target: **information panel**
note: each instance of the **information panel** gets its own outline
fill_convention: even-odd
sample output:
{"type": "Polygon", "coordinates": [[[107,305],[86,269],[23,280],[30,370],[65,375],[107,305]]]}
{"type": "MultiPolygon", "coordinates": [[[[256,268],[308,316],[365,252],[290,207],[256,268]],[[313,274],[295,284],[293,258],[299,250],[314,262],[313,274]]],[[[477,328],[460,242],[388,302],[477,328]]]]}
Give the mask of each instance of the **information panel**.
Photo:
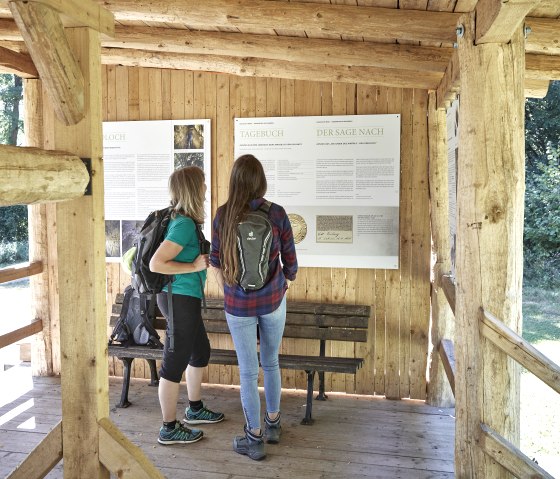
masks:
{"type": "Polygon", "coordinates": [[[103,122],[103,144],[105,201],[106,255],[108,260],[117,260],[134,244],[137,234],[145,219],[151,211],[169,206],[168,179],[173,170],[186,166],[197,166],[205,171],[207,189],[205,206],[206,220],[204,227],[205,236],[210,237],[210,215],[211,157],[210,119],[200,120],[144,121],[103,122]]]}
{"type": "Polygon", "coordinates": [[[299,265],[310,267],[336,267],[398,269],[399,229],[400,127],[400,115],[388,115],[322,116],[302,117],[240,118],[235,120],[235,157],[245,154],[252,154],[260,160],[267,176],[268,188],[266,198],[283,206],[289,215],[295,236],[299,265]]]}

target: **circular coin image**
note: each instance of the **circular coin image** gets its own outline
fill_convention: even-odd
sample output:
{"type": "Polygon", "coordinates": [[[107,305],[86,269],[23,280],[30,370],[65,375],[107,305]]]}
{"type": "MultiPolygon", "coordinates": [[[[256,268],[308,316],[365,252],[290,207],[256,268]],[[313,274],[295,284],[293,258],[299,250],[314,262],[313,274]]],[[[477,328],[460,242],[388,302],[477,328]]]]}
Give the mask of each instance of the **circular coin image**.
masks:
{"type": "Polygon", "coordinates": [[[306,237],[307,233],[307,226],[305,221],[303,217],[297,214],[291,213],[288,216],[293,230],[294,242],[297,244],[301,242],[306,237]]]}

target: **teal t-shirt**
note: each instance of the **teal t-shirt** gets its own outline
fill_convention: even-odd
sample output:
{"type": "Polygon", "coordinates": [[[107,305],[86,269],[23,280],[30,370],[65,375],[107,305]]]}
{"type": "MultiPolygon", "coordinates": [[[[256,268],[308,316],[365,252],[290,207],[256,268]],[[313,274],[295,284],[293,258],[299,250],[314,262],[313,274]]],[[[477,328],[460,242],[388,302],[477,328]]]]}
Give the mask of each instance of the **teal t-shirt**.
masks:
{"type": "MultiPolygon", "coordinates": [[[[200,249],[195,222],[190,218],[182,215],[178,215],[170,221],[166,232],[165,239],[173,242],[183,247],[179,254],[173,259],[178,262],[192,263],[200,253],[200,249]]],[[[206,280],[207,270],[193,273],[176,274],[173,284],[172,293],[193,296],[193,297],[202,298],[202,292],[206,280]]],[[[167,287],[164,287],[163,291],[167,291],[167,287]]]]}

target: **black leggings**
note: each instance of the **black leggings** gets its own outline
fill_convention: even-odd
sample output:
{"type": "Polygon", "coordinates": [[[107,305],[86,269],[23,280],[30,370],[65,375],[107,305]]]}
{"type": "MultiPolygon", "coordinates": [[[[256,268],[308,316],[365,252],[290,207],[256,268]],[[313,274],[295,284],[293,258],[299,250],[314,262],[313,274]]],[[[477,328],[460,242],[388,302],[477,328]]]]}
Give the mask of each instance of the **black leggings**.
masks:
{"type": "MultiPolygon", "coordinates": [[[[176,383],[180,382],[183,373],[188,365],[196,367],[204,367],[208,365],[210,354],[210,345],[201,315],[201,299],[187,295],[173,294],[173,314],[175,351],[169,351],[169,337],[165,340],[163,359],[159,373],[162,378],[176,383]]],[[[168,319],[167,293],[160,293],[157,297],[157,303],[164,316],[168,319]]]]}

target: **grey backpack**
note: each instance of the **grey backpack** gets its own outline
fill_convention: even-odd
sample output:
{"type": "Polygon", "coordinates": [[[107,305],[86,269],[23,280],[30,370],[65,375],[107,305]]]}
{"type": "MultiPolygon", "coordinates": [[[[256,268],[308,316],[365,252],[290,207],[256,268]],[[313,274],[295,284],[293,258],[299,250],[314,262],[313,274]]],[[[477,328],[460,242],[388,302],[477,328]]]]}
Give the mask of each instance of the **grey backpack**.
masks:
{"type": "Polygon", "coordinates": [[[257,210],[249,212],[244,220],[238,224],[237,235],[237,242],[239,258],[239,272],[238,283],[245,291],[258,290],[262,288],[267,282],[269,269],[268,265],[273,236],[273,232],[272,225],[268,217],[268,213],[271,205],[270,201],[265,201],[257,210]]]}

